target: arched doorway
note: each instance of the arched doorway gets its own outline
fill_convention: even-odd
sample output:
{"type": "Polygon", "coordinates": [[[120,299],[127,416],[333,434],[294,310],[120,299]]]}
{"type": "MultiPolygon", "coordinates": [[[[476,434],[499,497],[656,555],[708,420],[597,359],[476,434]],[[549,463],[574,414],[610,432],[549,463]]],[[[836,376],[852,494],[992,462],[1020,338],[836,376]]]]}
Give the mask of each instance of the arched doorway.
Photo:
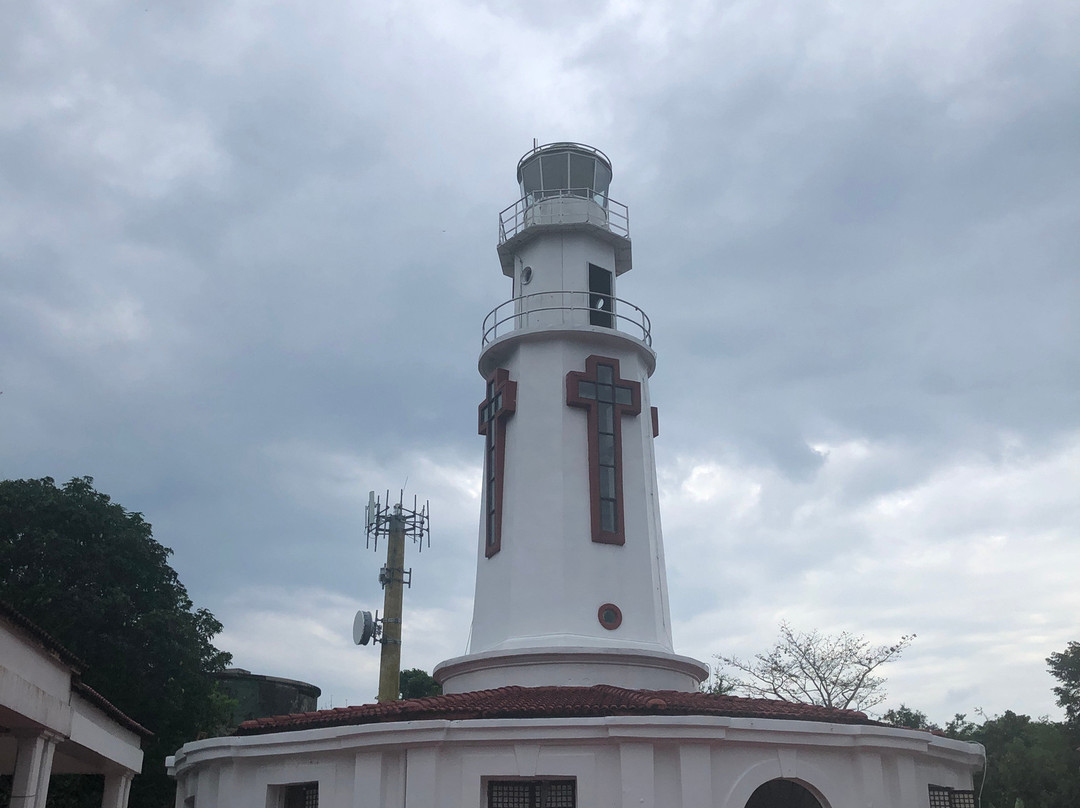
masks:
{"type": "Polygon", "coordinates": [[[762,784],[755,790],[746,804],[746,808],[823,808],[822,804],[813,793],[803,786],[793,780],[775,779],[762,784]]]}

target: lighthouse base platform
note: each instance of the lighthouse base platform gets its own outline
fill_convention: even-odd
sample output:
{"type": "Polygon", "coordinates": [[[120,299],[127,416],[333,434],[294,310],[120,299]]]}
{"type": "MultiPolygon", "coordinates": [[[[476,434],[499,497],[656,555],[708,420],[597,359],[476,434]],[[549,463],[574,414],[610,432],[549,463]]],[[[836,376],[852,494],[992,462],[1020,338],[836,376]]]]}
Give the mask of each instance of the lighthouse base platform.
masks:
{"type": "Polygon", "coordinates": [[[449,659],[436,666],[432,675],[442,685],[444,693],[461,693],[484,690],[508,685],[538,687],[554,684],[570,687],[586,687],[603,684],[626,688],[695,692],[709,674],[705,664],[691,658],[661,651],[620,647],[556,647],[547,646],[489,651],[449,659]]]}

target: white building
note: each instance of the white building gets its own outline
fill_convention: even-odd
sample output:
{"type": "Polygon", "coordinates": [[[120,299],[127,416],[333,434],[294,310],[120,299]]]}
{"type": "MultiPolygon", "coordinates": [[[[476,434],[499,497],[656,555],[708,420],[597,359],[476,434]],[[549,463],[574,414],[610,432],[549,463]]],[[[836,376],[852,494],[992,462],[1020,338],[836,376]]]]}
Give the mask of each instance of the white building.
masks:
{"type": "Polygon", "coordinates": [[[479,369],[487,385],[477,422],[485,443],[485,473],[470,653],[436,666],[446,696],[255,720],[242,725],[236,736],[187,743],[168,764],[178,783],[177,807],[349,806],[379,808],[565,808],[569,806],[696,808],[934,808],[973,805],[972,776],[982,763],[981,748],[921,732],[883,727],[860,713],[773,701],[699,694],[707,666],[673,652],[653,447],[659,421],[647,385],[656,363],[650,323],[643,310],[617,297],[616,281],[633,266],[627,208],[608,197],[612,164],[600,151],[580,144],[556,143],[529,151],[517,165],[522,198],[500,214],[499,257],[514,293],[485,319],[479,369]]]}
{"type": "Polygon", "coordinates": [[[103,808],[125,808],[132,779],[141,769],[143,758],[141,740],[150,733],[80,681],[83,663],[41,629],[14,610],[0,602],[0,773],[13,775],[10,808],[45,808],[51,776],[55,774],[101,774],[104,778],[103,808]]]}

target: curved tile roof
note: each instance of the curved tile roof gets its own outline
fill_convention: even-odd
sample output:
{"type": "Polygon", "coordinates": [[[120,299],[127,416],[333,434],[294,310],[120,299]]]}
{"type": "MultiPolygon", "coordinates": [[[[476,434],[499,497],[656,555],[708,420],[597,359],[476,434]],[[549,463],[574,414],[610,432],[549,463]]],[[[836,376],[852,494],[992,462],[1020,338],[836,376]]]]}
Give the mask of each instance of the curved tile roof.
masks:
{"type": "Polygon", "coordinates": [[[636,690],[604,685],[589,687],[529,687],[511,686],[496,689],[331,709],[314,712],[253,719],[242,723],[234,735],[253,735],[318,728],[422,720],[457,720],[515,718],[587,717],[635,715],[702,715],[815,721],[842,724],[879,725],[861,712],[776,700],[721,696],[695,692],[636,690]]]}

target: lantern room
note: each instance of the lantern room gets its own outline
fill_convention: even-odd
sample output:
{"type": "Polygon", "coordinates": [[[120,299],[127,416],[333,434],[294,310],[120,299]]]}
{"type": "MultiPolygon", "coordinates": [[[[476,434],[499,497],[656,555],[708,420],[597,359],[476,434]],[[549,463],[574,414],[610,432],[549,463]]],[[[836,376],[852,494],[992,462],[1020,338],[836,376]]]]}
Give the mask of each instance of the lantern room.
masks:
{"type": "Polygon", "coordinates": [[[618,276],[631,268],[629,220],[626,206],[610,198],[608,192],[612,177],[611,162],[603,152],[584,144],[560,142],[535,147],[519,160],[516,173],[522,197],[499,214],[499,251],[503,274],[513,278],[522,267],[515,265],[526,245],[543,232],[588,233],[614,248],[613,270],[618,276]]]}
{"type": "Polygon", "coordinates": [[[577,196],[592,199],[603,206],[607,207],[607,195],[612,176],[611,164],[607,156],[597,149],[582,144],[559,142],[536,148],[520,159],[517,170],[517,177],[523,197],[529,204],[551,197],[577,196]]]}

